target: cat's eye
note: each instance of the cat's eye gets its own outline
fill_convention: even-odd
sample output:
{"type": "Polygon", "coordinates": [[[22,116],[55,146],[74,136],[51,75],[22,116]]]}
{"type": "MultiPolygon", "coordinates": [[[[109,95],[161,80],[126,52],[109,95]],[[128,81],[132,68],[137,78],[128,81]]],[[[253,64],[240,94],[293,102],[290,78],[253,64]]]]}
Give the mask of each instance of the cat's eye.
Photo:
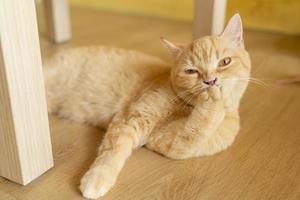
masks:
{"type": "Polygon", "coordinates": [[[198,70],[194,69],[185,69],[185,73],[188,74],[194,74],[198,73],[198,70]]]}
{"type": "Polygon", "coordinates": [[[219,67],[224,67],[230,64],[232,60],[230,57],[225,57],[227,58],[223,58],[223,59],[219,61],[218,66],[219,67]]]}

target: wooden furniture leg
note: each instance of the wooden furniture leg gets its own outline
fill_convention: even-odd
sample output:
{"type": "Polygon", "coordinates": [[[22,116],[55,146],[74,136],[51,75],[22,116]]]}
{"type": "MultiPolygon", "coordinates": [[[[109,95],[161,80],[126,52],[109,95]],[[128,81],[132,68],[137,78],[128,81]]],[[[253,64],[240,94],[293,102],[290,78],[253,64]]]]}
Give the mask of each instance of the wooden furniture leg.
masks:
{"type": "Polygon", "coordinates": [[[47,111],[44,86],[38,33],[36,16],[34,0],[0,0],[0,41],[1,45],[0,58],[0,176],[24,185],[30,182],[53,166],[53,161],[47,111]]]}
{"type": "Polygon", "coordinates": [[[194,26],[193,35],[194,39],[204,36],[209,35],[215,35],[219,34],[223,31],[225,15],[226,13],[226,6],[227,0],[195,0],[194,3],[194,26]]]}
{"type": "Polygon", "coordinates": [[[45,0],[45,8],[47,24],[48,30],[47,31],[50,38],[56,43],[60,43],[65,42],[71,39],[71,34],[70,17],[68,1],[66,0],[45,0]]]}

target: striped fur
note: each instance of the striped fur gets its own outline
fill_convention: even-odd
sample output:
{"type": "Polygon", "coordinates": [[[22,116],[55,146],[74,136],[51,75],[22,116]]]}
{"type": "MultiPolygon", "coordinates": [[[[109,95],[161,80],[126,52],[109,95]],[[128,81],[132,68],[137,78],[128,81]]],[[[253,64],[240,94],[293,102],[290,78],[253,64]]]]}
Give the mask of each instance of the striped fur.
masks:
{"type": "Polygon", "coordinates": [[[232,19],[221,36],[209,36],[198,39],[189,44],[180,46],[163,39],[165,44],[171,52],[174,58],[174,63],[168,64],[158,58],[138,52],[106,47],[90,47],[66,50],[59,53],[45,63],[45,74],[48,111],[77,122],[107,127],[107,132],[99,149],[98,156],[88,171],[82,179],[80,188],[84,197],[94,199],[104,195],[114,184],[121,169],[133,150],[145,145],[150,149],[170,158],[181,159],[214,154],[227,148],[233,141],[239,130],[239,117],[238,110],[240,100],[247,86],[251,68],[249,56],[243,45],[241,23],[240,18],[236,15],[232,19]],[[231,57],[231,63],[225,68],[218,67],[221,59],[231,57]],[[207,86],[203,81],[210,80],[217,77],[215,86],[207,86]],[[196,73],[187,73],[186,69],[193,69],[199,71],[196,73]]]}

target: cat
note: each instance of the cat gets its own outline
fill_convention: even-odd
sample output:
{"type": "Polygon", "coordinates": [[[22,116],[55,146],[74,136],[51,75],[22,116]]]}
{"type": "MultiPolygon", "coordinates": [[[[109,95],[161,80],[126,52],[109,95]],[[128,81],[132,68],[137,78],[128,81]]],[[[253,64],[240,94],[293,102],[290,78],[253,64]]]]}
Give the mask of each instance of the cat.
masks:
{"type": "Polygon", "coordinates": [[[223,33],[218,36],[206,36],[185,45],[176,45],[162,37],[162,41],[170,52],[174,62],[170,64],[158,58],[138,52],[109,47],[83,47],[61,51],[45,62],[45,78],[47,102],[49,112],[76,122],[88,123],[94,125],[107,127],[107,131],[99,148],[98,155],[94,162],[81,180],[80,189],[84,197],[92,199],[98,198],[106,194],[115,183],[118,175],[126,160],[134,150],[144,146],[169,158],[176,159],[183,159],[200,156],[212,155],[225,149],[232,144],[239,130],[239,102],[247,87],[251,68],[250,57],[244,46],[242,22],[239,14],[235,14],[229,21],[223,33]]]}

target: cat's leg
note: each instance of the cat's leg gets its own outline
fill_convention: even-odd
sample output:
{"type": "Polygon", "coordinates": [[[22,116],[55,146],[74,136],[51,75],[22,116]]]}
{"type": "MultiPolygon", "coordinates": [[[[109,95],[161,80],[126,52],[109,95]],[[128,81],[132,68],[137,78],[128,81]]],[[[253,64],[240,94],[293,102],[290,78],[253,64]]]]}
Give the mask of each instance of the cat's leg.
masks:
{"type": "Polygon", "coordinates": [[[107,132],[99,149],[98,155],[94,162],[88,171],[81,180],[80,190],[85,198],[95,199],[100,197],[107,193],[115,183],[118,175],[121,170],[127,159],[131,154],[133,150],[139,146],[140,141],[138,133],[131,127],[120,124],[118,126],[118,121],[115,121],[109,128],[107,132]]]}
{"type": "Polygon", "coordinates": [[[102,144],[99,149],[99,154],[92,166],[82,179],[80,189],[85,197],[90,198],[97,198],[104,195],[114,184],[120,171],[122,168],[127,158],[129,157],[133,150],[145,144],[149,135],[160,120],[169,116],[172,110],[173,106],[170,102],[171,97],[166,93],[167,88],[157,88],[144,93],[140,98],[133,102],[129,107],[125,109],[124,113],[119,113],[115,116],[110,124],[102,144]]]}
{"type": "MultiPolygon", "coordinates": [[[[168,157],[175,159],[183,159],[201,155],[211,154],[220,151],[232,143],[230,139],[232,134],[235,135],[238,131],[239,121],[225,113],[224,103],[223,99],[213,97],[206,100],[201,99],[192,112],[189,117],[178,119],[170,123],[163,127],[156,133],[151,134],[147,147],[168,157]],[[217,142],[222,142],[222,135],[224,138],[224,144],[214,143],[217,142]],[[224,129],[227,132],[223,135],[224,129]]],[[[217,88],[212,89],[217,91],[217,88]]]]}
{"type": "Polygon", "coordinates": [[[161,132],[151,136],[147,145],[148,148],[162,154],[167,157],[174,159],[184,159],[193,157],[202,156],[212,155],[228,148],[233,142],[239,130],[240,124],[239,118],[238,111],[231,111],[226,113],[224,119],[218,127],[212,132],[205,127],[196,134],[191,131],[184,131],[181,127],[185,126],[187,119],[180,119],[175,121],[171,123],[167,126],[161,132]],[[179,129],[180,133],[176,133],[179,129]]]}
{"type": "Polygon", "coordinates": [[[235,138],[239,131],[240,127],[240,120],[239,116],[238,111],[229,111],[231,112],[226,112],[226,115],[223,122],[222,123],[214,133],[209,137],[202,137],[197,143],[197,148],[195,148],[193,154],[192,152],[192,157],[201,156],[206,156],[215,154],[220,152],[226,149],[233,143],[235,138]]]}

